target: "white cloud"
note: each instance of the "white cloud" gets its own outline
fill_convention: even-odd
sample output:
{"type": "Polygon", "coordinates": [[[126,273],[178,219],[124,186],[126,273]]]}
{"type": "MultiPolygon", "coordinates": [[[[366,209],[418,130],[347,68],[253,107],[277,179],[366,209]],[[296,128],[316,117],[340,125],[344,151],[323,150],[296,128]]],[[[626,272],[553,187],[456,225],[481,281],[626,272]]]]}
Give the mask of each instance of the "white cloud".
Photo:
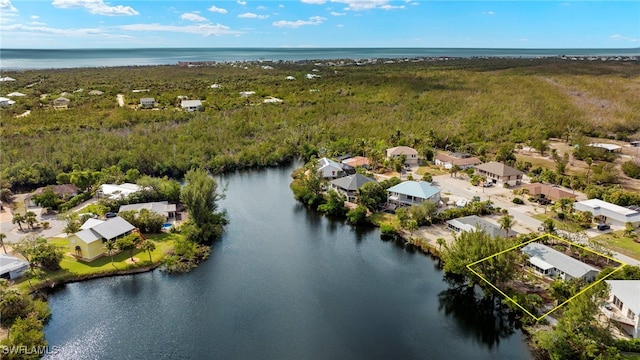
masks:
{"type": "Polygon", "coordinates": [[[302,3],[311,4],[322,4],[326,3],[326,0],[301,0],[302,3]]]}
{"type": "Polygon", "coordinates": [[[630,37],[624,36],[620,34],[616,34],[609,36],[610,37],[608,38],[614,41],[620,41],[637,42],[640,40],[637,38],[630,37]]]}
{"type": "Polygon", "coordinates": [[[269,17],[269,15],[259,15],[254,13],[248,12],[246,13],[245,13],[238,15],[238,18],[256,19],[265,19],[269,17]]]}
{"type": "Polygon", "coordinates": [[[341,13],[332,11],[330,14],[333,16],[343,16],[347,14],[345,13],[341,13]]]}
{"type": "Polygon", "coordinates": [[[389,0],[331,0],[331,2],[341,3],[343,4],[347,4],[346,10],[356,11],[367,10],[378,8],[388,4],[389,0]]]}
{"type": "Polygon", "coordinates": [[[345,26],[343,24],[339,24],[335,26],[339,28],[341,28],[345,26]]]}
{"type": "Polygon", "coordinates": [[[32,20],[38,20],[40,17],[36,15],[31,15],[30,18],[32,20]]]}
{"type": "Polygon", "coordinates": [[[1,32],[21,32],[36,33],[45,34],[60,35],[70,37],[78,37],[94,35],[105,35],[102,29],[94,28],[76,28],[66,29],[54,28],[43,26],[28,26],[20,24],[13,24],[15,25],[1,26],[0,27],[1,32]]]}
{"type": "Polygon", "coordinates": [[[411,3],[410,4],[410,5],[415,6],[419,5],[419,3],[417,2],[413,2],[411,3]]]}
{"type": "Polygon", "coordinates": [[[153,24],[138,24],[122,25],[117,28],[128,31],[141,31],[154,32],[158,31],[195,34],[206,36],[237,35],[241,34],[242,32],[234,30],[227,26],[219,24],[211,24],[189,25],[185,26],[163,25],[155,23],[153,24]]]}
{"type": "Polygon", "coordinates": [[[181,19],[196,22],[207,22],[208,20],[204,17],[201,16],[194,13],[185,13],[181,15],[181,19]]]}
{"type": "Polygon", "coordinates": [[[265,10],[268,9],[264,6],[259,6],[255,9],[260,10],[265,10]]]}
{"type": "Polygon", "coordinates": [[[272,23],[273,26],[280,27],[285,27],[296,28],[301,26],[314,25],[319,25],[323,23],[327,19],[323,17],[317,16],[313,16],[307,20],[303,20],[289,21],[283,20],[277,21],[272,23]]]}
{"type": "Polygon", "coordinates": [[[484,11],[480,14],[487,15],[493,15],[495,14],[494,11],[484,11]]]}
{"type": "Polygon", "coordinates": [[[30,22],[31,25],[38,26],[46,26],[47,24],[42,22],[34,21],[30,22]]]}
{"type": "Polygon", "coordinates": [[[4,12],[2,13],[8,12],[10,12],[14,13],[19,11],[12,5],[12,4],[10,0],[0,0],[0,11],[4,12]]]}
{"type": "Polygon", "coordinates": [[[282,4],[279,4],[278,6],[279,8],[283,8],[286,7],[282,4]]]}
{"type": "Polygon", "coordinates": [[[109,16],[124,16],[139,15],[138,11],[129,6],[118,5],[114,6],[106,5],[103,0],[54,0],[51,4],[55,7],[64,9],[79,8],[84,8],[93,14],[109,16]]]}
{"type": "Polygon", "coordinates": [[[217,7],[216,6],[212,6],[208,9],[210,12],[214,12],[222,14],[226,14],[228,11],[226,9],[217,7]]]}
{"type": "Polygon", "coordinates": [[[380,9],[389,10],[400,9],[404,9],[405,7],[404,5],[396,6],[387,4],[385,5],[380,6],[380,9]]]}
{"type": "Polygon", "coordinates": [[[238,0],[237,1],[237,2],[239,5],[243,5],[243,6],[247,4],[247,3],[246,1],[238,0]]]}

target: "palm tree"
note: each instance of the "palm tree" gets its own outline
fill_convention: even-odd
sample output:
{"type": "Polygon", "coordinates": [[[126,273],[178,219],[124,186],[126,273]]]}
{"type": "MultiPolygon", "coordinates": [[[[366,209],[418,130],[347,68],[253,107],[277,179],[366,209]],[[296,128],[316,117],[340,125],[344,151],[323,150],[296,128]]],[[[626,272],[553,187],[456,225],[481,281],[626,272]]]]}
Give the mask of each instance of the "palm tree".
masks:
{"type": "Polygon", "coordinates": [[[452,177],[457,177],[457,173],[462,169],[457,165],[453,165],[450,169],[449,171],[452,177]]]}
{"type": "Polygon", "coordinates": [[[111,240],[106,242],[104,247],[108,254],[111,258],[111,263],[113,266],[113,254],[116,249],[117,249],[116,245],[114,241],[111,240]]]}
{"type": "Polygon", "coordinates": [[[634,227],[632,223],[631,222],[627,222],[625,223],[624,236],[627,237],[631,237],[634,231],[634,227]]]}
{"type": "Polygon", "coordinates": [[[24,220],[27,224],[33,231],[34,228],[34,223],[37,223],[37,215],[32,211],[27,211],[25,215],[24,220]]]}
{"type": "Polygon", "coordinates": [[[441,251],[443,245],[446,245],[446,241],[445,239],[440,237],[436,239],[436,242],[439,246],[439,250],[441,251]]]}
{"type": "Polygon", "coordinates": [[[150,262],[152,262],[151,252],[155,250],[156,248],[155,244],[153,241],[149,240],[144,240],[141,245],[141,249],[144,251],[147,251],[149,255],[150,262]]]}
{"type": "Polygon", "coordinates": [[[550,233],[551,234],[555,233],[555,224],[554,222],[550,217],[543,222],[543,228],[546,233],[550,233]]]}
{"type": "Polygon", "coordinates": [[[4,233],[0,233],[0,246],[2,246],[4,253],[7,254],[6,247],[5,249],[4,239],[6,238],[6,234],[4,233]]]}
{"type": "Polygon", "coordinates": [[[18,213],[15,213],[12,220],[13,225],[17,223],[19,225],[20,231],[23,231],[23,229],[21,225],[24,221],[25,223],[25,217],[18,213]]]}
{"type": "Polygon", "coordinates": [[[509,233],[511,229],[515,224],[517,222],[509,215],[507,214],[502,217],[499,219],[500,228],[505,230],[505,233],[506,237],[509,237],[509,233]]]}

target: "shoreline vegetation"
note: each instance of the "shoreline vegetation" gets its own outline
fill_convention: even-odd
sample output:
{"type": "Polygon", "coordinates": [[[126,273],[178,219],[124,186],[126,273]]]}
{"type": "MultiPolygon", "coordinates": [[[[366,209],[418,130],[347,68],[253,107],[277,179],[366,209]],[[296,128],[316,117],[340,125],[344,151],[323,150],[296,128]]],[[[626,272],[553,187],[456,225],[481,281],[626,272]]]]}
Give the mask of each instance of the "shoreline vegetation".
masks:
{"type": "MultiPolygon", "coordinates": [[[[187,179],[189,190],[180,193],[179,200],[187,206],[190,221],[183,225],[180,232],[190,241],[180,241],[180,252],[200,262],[209,255],[203,244],[220,235],[226,222],[226,215],[217,211],[217,186],[207,174],[278,165],[299,157],[307,161],[315,157],[360,154],[377,163],[383,161],[385,148],[401,145],[414,146],[423,158],[432,159],[436,150],[459,151],[477,156],[482,160],[493,159],[528,169],[532,167],[514,156],[518,146],[549,153],[549,139],[558,139],[579,150],[570,161],[557,154],[549,160],[556,169],[531,169],[541,181],[568,186],[602,198],[639,203],[633,181],[621,172],[619,160],[609,155],[584,150],[592,138],[620,142],[640,138],[640,104],[635,100],[640,92],[640,62],[626,57],[595,61],[551,57],[538,59],[486,58],[460,58],[414,61],[373,62],[340,64],[324,61],[218,63],[204,66],[155,66],[9,71],[2,73],[17,80],[3,83],[3,92],[22,92],[25,96],[15,98],[15,104],[0,108],[3,137],[0,162],[3,200],[13,192],[28,191],[40,186],[77,182],[84,191],[104,179],[122,181],[130,175],[187,179]],[[192,112],[181,109],[182,99],[202,99],[202,107],[192,112]],[[141,98],[153,98],[153,107],[141,106],[141,98]]],[[[350,214],[336,206],[342,199],[334,198],[321,209],[329,215],[346,216],[356,224],[369,209],[356,209],[350,214]]],[[[441,254],[442,246],[416,240],[411,231],[399,231],[409,244],[441,254]]],[[[292,188],[297,199],[315,208],[324,201],[320,192],[298,193],[292,188]]],[[[400,226],[387,225],[380,221],[381,233],[396,233],[400,226]]],[[[194,266],[173,258],[173,264],[182,269],[194,266]]],[[[412,216],[407,216],[404,228],[414,229],[412,216]]],[[[43,316],[30,325],[42,328],[43,316]]],[[[44,342],[44,337],[34,340],[35,345],[44,342]]],[[[423,221],[433,222],[426,214],[423,221]]]]}

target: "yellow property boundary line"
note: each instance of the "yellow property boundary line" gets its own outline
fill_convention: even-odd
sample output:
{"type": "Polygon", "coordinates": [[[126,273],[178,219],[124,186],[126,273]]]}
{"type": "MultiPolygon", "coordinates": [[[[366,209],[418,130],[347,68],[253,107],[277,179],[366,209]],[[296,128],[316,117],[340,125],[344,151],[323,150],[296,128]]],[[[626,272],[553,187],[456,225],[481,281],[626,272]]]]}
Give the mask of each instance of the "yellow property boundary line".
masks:
{"type": "Polygon", "coordinates": [[[558,309],[585,292],[597,284],[605,280],[610,276],[621,269],[628,264],[587,248],[581,245],[567,240],[551,234],[547,233],[521,244],[512,247],[495,254],[474,262],[470,264],[466,265],[467,268],[499,293],[537,321],[541,320],[545,317],[558,309]],[[601,279],[591,284],[580,291],[576,294],[539,317],[536,316],[522,306],[472,268],[473,266],[497,256],[524,246],[532,242],[549,237],[568,243],[571,246],[575,246],[605,258],[621,264],[610,273],[601,279]]]}

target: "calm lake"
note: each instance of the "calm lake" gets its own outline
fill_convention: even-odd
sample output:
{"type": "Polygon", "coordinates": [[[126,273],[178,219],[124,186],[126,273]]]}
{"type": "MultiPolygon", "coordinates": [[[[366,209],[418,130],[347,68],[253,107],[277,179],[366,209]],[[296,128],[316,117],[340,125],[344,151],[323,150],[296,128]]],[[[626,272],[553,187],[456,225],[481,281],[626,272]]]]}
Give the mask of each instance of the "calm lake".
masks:
{"type": "Polygon", "coordinates": [[[66,285],[48,299],[54,315],[45,330],[49,345],[59,349],[47,359],[410,359],[532,359],[522,333],[505,320],[494,316],[473,292],[452,288],[445,282],[435,260],[418,252],[409,252],[394,241],[381,241],[378,229],[356,230],[350,226],[315,214],[296,203],[289,188],[292,166],[235,173],[220,178],[227,187],[226,199],[220,205],[229,212],[230,223],[222,240],[214,245],[209,259],[193,272],[181,275],[169,275],[158,271],[137,275],[102,279],[66,285]]]}

